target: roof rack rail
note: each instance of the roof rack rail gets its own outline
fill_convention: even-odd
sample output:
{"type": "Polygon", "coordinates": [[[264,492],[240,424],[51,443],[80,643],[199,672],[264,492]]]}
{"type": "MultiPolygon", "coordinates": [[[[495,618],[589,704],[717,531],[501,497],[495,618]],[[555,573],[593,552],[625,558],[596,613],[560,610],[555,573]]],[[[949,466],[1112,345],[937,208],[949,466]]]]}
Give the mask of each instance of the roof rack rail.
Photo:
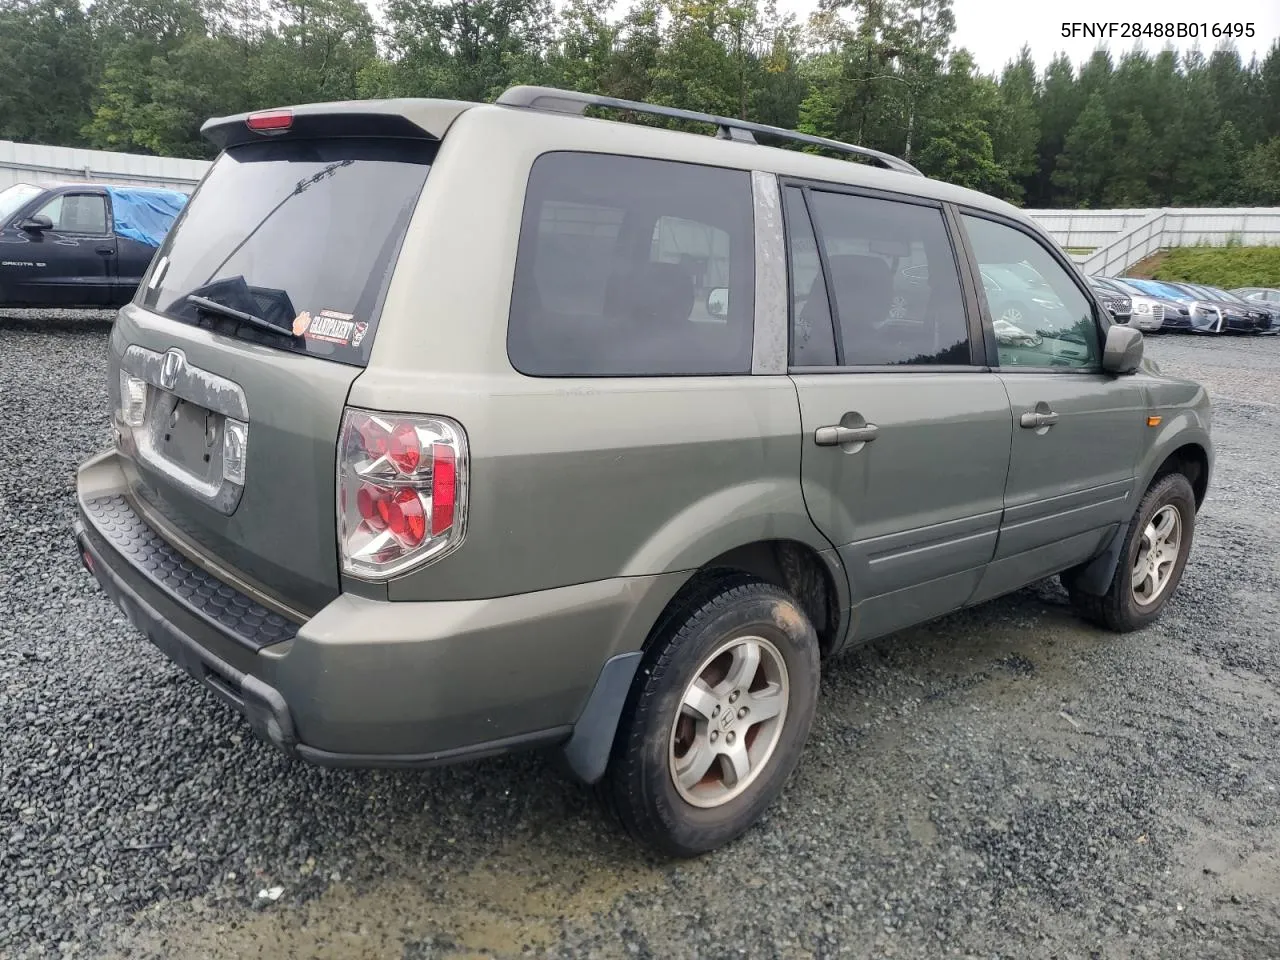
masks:
{"type": "Polygon", "coordinates": [[[521,85],[510,87],[495,102],[500,105],[581,115],[590,107],[603,107],[709,124],[718,127],[717,138],[756,144],[755,134],[762,134],[865,158],[886,169],[923,176],[917,168],[898,157],[876,150],[773,126],[693,111],[581,92],[540,86],[521,85]]]}

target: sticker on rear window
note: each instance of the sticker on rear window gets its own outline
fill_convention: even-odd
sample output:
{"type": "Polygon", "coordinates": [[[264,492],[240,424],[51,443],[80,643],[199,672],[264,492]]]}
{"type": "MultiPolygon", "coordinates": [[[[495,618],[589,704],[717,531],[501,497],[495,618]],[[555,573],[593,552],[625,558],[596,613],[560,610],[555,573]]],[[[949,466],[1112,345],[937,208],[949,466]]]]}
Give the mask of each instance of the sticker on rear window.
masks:
{"type": "MultiPolygon", "coordinates": [[[[362,339],[365,331],[357,328],[367,328],[367,324],[357,324],[353,319],[353,315],[326,309],[305,323],[302,335],[308,339],[348,346],[352,344],[353,334],[357,334],[362,339]]],[[[295,331],[299,323],[303,314],[295,322],[295,331]]]]}

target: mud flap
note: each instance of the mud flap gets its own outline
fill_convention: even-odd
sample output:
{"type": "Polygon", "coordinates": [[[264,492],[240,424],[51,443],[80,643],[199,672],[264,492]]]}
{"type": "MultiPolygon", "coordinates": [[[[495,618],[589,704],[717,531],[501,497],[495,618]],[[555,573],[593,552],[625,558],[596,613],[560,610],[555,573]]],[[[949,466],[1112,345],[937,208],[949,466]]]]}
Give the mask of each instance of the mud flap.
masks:
{"type": "Polygon", "coordinates": [[[587,784],[594,784],[603,777],[608,763],[615,735],[628,692],[643,655],[642,650],[614,656],[604,664],[580,717],[574,726],[573,733],[561,752],[561,759],[572,775],[587,784]]]}
{"type": "Polygon", "coordinates": [[[1133,521],[1131,519],[1119,525],[1104,551],[1094,559],[1083,565],[1072,575],[1072,585],[1076,590],[1095,596],[1104,596],[1110,586],[1120,559],[1121,552],[1133,521]]]}

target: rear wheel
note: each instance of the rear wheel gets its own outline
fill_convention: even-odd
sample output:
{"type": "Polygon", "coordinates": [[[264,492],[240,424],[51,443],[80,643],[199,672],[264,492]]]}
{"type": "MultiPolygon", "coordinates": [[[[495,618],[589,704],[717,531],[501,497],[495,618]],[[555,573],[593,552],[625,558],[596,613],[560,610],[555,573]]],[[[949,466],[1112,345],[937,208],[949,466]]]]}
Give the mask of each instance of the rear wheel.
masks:
{"type": "Polygon", "coordinates": [[[1157,619],[1179,584],[1192,543],[1196,515],[1195,494],[1187,477],[1179,472],[1160,477],[1148,490],[1139,505],[1125,540],[1117,567],[1106,593],[1100,597],[1075,589],[1070,576],[1064,576],[1064,583],[1076,608],[1089,619],[1118,632],[1125,632],[1141,628],[1157,619]]]}
{"type": "Polygon", "coordinates": [[[717,582],[698,592],[668,619],[666,629],[656,639],[629,693],[603,790],[629,834],[668,856],[694,856],[716,848],[736,838],[756,822],[781,791],[798,760],[816,709],[819,678],[818,641],[811,622],[792,598],[779,587],[752,580],[736,579],[717,582]]]}

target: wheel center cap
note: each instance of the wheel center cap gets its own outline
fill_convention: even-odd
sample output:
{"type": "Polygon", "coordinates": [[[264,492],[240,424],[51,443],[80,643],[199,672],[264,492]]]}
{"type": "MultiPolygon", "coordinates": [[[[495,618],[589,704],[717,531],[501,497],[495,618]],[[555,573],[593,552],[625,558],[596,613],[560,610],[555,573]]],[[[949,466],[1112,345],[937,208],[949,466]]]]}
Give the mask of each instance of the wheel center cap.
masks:
{"type": "Polygon", "coordinates": [[[733,725],[736,718],[736,714],[731,706],[726,705],[722,707],[719,722],[720,728],[725,731],[729,730],[733,725]]]}

